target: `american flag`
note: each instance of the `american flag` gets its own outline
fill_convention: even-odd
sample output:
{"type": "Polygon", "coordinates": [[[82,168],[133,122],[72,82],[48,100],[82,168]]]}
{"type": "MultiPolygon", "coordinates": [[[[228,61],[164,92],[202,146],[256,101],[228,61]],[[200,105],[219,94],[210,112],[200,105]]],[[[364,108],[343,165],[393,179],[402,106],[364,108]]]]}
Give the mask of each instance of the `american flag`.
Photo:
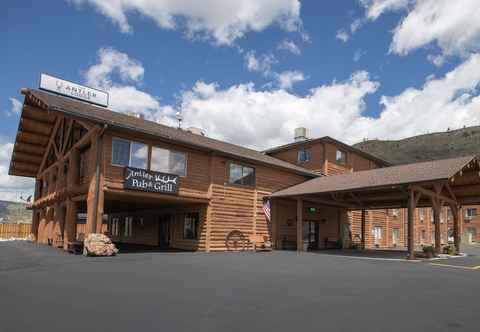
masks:
{"type": "Polygon", "coordinates": [[[271,220],[271,204],[269,199],[267,197],[263,202],[263,210],[266,218],[269,223],[271,220]]]}

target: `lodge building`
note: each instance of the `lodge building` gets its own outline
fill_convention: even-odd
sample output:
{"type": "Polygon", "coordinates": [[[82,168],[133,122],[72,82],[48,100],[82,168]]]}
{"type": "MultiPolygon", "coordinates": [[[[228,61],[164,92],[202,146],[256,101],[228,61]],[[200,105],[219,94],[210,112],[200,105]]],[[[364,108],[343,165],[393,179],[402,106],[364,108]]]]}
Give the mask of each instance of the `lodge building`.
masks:
{"type": "MultiPolygon", "coordinates": [[[[430,166],[439,171],[437,177],[400,178],[401,187],[413,195],[420,193],[413,200],[404,196],[387,201],[372,198],[378,188],[396,188],[398,183],[389,183],[391,164],[329,137],[309,140],[301,129],[296,134],[296,142],[261,152],[206,137],[196,131],[170,127],[66,97],[34,89],[22,89],[25,98],[8,174],[36,178],[33,208],[32,232],[39,242],[67,249],[70,243],[80,240],[89,233],[107,233],[115,243],[144,245],[184,250],[217,251],[251,249],[256,241],[273,242],[274,248],[303,250],[356,245],[364,247],[412,247],[416,244],[438,243],[450,224],[456,244],[460,242],[461,221],[458,205],[480,204],[479,176],[475,173],[479,166],[476,156],[430,166]],[[434,211],[449,210],[442,205],[450,204],[452,211],[451,218],[440,229],[430,225],[424,230],[420,224],[426,220],[405,211],[428,207],[430,200],[440,199],[434,211]],[[359,187],[335,188],[326,196],[313,185],[329,177],[341,184],[345,176],[354,176],[350,182],[362,184],[362,193],[368,191],[369,204],[363,204],[359,187]],[[362,175],[386,180],[375,187],[364,181],[362,175]]],[[[379,196],[397,197],[391,192],[380,192],[379,196]]],[[[419,165],[418,172],[423,174],[426,166],[419,165]]],[[[439,211],[434,219],[440,224],[439,211]]]]}

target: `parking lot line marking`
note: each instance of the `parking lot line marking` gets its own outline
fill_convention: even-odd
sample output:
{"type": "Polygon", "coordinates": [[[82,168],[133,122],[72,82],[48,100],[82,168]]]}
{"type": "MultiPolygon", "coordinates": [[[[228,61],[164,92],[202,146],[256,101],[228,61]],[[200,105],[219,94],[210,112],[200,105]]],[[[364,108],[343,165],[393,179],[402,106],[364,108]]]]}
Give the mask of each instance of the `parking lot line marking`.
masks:
{"type": "Polygon", "coordinates": [[[434,263],[430,263],[430,265],[437,266],[445,267],[456,268],[462,269],[475,270],[480,270],[480,266],[464,266],[454,265],[446,264],[434,263]]]}

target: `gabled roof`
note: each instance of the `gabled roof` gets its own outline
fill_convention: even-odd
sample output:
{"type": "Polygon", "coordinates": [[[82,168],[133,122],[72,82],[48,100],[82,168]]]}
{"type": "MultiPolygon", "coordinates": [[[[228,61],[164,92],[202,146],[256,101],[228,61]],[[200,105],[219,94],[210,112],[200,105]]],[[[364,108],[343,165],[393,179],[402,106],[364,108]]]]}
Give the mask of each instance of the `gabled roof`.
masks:
{"type": "MultiPolygon", "coordinates": [[[[162,140],[173,142],[206,151],[218,152],[220,154],[266,165],[282,169],[301,175],[311,177],[317,177],[318,175],[306,169],[264,154],[258,151],[207,137],[191,133],[186,131],[110,110],[87,103],[69,98],[33,89],[23,89],[22,91],[27,97],[32,96],[41,101],[50,110],[85,119],[101,124],[106,124],[112,127],[129,130],[147,135],[150,135],[162,140]]],[[[16,141],[9,174],[13,175],[32,176],[36,175],[33,169],[29,172],[18,172],[15,167],[16,141]]]]}
{"type": "Polygon", "coordinates": [[[333,144],[338,146],[345,150],[349,151],[362,156],[367,159],[375,162],[382,166],[391,166],[391,164],[387,161],[349,145],[333,138],[329,136],[324,136],[324,137],[302,140],[303,141],[294,142],[264,150],[263,152],[267,154],[271,154],[291,149],[305,145],[310,145],[316,143],[320,143],[325,142],[333,144]]]}
{"type": "MultiPolygon", "coordinates": [[[[361,171],[340,175],[316,178],[274,193],[271,197],[282,197],[344,192],[363,191],[371,189],[390,188],[399,186],[432,181],[443,180],[448,180],[461,171],[469,164],[478,159],[474,156],[467,156],[469,157],[456,158],[402,165],[361,171]]],[[[480,176],[478,180],[480,184],[480,176]]]]}

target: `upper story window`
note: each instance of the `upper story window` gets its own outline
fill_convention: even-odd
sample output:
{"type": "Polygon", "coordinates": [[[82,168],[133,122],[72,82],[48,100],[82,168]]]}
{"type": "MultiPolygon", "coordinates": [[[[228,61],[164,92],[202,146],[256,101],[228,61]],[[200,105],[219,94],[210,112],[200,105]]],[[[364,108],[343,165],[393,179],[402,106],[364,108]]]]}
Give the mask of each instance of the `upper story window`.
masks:
{"type": "Polygon", "coordinates": [[[347,161],[347,155],[345,151],[339,150],[337,148],[336,153],[336,163],[342,165],[346,165],[347,161]]]}
{"type": "Polygon", "coordinates": [[[237,184],[251,186],[255,186],[255,170],[254,168],[241,165],[233,163],[231,163],[230,166],[229,179],[229,183],[233,184],[237,184]]]}
{"type": "Polygon", "coordinates": [[[302,164],[310,161],[311,159],[311,150],[309,149],[303,148],[298,151],[298,158],[297,156],[298,163],[302,164]]]}
{"type": "Polygon", "coordinates": [[[468,219],[469,219],[473,218],[477,216],[477,209],[475,208],[467,208],[465,213],[465,217],[468,219]]]}
{"type": "Polygon", "coordinates": [[[152,147],[151,162],[150,169],[156,171],[182,176],[186,176],[187,170],[186,157],[185,153],[178,152],[156,147],[152,147]]]}
{"type": "Polygon", "coordinates": [[[145,169],[147,168],[148,152],[148,146],[142,143],[134,142],[128,140],[117,138],[112,138],[112,164],[120,166],[128,166],[145,169]]]}
{"type": "Polygon", "coordinates": [[[419,219],[421,223],[423,223],[425,219],[425,210],[424,208],[420,208],[419,211],[419,219]]]}

